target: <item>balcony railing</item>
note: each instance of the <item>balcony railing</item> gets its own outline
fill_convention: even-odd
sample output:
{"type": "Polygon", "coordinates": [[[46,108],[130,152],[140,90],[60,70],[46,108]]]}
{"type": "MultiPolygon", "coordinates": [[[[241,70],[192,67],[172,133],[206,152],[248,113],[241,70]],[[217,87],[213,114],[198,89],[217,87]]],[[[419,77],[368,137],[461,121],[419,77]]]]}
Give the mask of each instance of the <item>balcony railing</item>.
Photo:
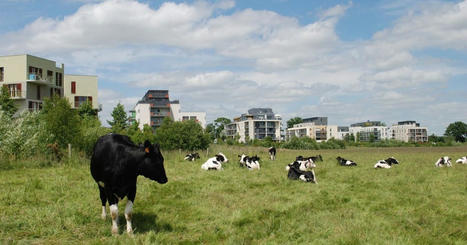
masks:
{"type": "Polygon", "coordinates": [[[20,90],[12,90],[14,91],[9,91],[10,93],[10,97],[13,98],[22,98],[22,91],[20,90]]]}

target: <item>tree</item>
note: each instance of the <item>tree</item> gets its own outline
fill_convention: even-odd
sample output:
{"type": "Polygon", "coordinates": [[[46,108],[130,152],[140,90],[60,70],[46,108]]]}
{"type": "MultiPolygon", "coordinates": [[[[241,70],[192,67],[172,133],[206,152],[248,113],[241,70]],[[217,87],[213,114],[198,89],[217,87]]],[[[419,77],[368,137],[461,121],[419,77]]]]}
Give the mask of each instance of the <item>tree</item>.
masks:
{"type": "Polygon", "coordinates": [[[216,138],[220,138],[225,139],[225,135],[223,133],[225,126],[226,125],[231,123],[231,120],[227,118],[223,117],[221,117],[214,120],[214,123],[211,123],[207,125],[206,130],[210,135],[211,133],[211,138],[216,139],[216,138]]]}
{"type": "Polygon", "coordinates": [[[128,118],[123,105],[119,103],[118,103],[116,107],[113,110],[111,116],[112,114],[113,121],[107,121],[110,126],[112,127],[112,132],[120,132],[127,128],[128,125],[127,120],[128,122],[128,118]]]}
{"type": "Polygon", "coordinates": [[[0,99],[0,109],[5,112],[7,116],[11,117],[16,113],[17,109],[14,104],[14,101],[10,98],[10,94],[8,89],[6,86],[2,86],[1,88],[0,99]]]}
{"type": "Polygon", "coordinates": [[[75,110],[71,109],[70,104],[67,99],[56,96],[50,98],[46,98],[44,101],[43,108],[40,113],[41,117],[45,124],[44,129],[44,133],[50,144],[57,143],[61,147],[65,147],[69,143],[76,143],[78,139],[80,132],[80,118],[75,110]]]}
{"type": "Polygon", "coordinates": [[[157,142],[160,144],[161,148],[171,150],[173,149],[194,150],[206,149],[209,145],[210,141],[209,134],[205,133],[201,126],[193,120],[189,120],[180,122],[175,122],[171,119],[167,117],[163,121],[160,127],[156,131],[155,137],[157,142]]]}
{"type": "Polygon", "coordinates": [[[287,121],[287,128],[291,128],[296,124],[302,123],[303,121],[303,119],[299,117],[295,117],[290,119],[287,121]]]}
{"type": "Polygon", "coordinates": [[[79,105],[78,112],[81,117],[90,116],[97,116],[97,111],[92,108],[92,104],[87,101],[79,105]]]}
{"type": "Polygon", "coordinates": [[[449,125],[446,130],[445,133],[446,136],[452,136],[458,142],[465,142],[467,137],[467,124],[464,123],[460,121],[455,122],[450,124],[449,125]]]}

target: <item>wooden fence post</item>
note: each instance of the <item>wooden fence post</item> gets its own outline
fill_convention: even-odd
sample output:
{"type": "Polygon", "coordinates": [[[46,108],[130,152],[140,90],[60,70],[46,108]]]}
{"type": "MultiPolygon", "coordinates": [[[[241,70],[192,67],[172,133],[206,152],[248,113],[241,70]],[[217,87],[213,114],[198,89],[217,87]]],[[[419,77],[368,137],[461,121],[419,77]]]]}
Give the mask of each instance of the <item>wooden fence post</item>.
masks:
{"type": "Polygon", "coordinates": [[[68,144],[68,158],[71,159],[71,144],[68,144]]]}

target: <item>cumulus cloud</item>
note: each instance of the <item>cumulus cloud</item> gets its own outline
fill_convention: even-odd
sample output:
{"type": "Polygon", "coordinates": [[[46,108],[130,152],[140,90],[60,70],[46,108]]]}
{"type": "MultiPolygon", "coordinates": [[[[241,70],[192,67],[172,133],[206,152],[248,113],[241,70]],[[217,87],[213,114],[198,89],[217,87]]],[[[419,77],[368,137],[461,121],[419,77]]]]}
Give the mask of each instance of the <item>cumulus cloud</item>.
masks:
{"type": "MultiPolygon", "coordinates": [[[[403,0],[382,7],[390,11],[399,11],[400,18],[392,25],[375,33],[369,40],[342,41],[336,33],[336,25],[353,3],[338,5],[322,11],[312,23],[301,23],[294,17],[284,16],[272,11],[247,9],[230,11],[235,5],[235,1],[180,3],[164,2],[158,8],[133,0],[110,0],[106,1],[74,0],[87,2],[73,14],[57,19],[41,17],[17,31],[0,35],[0,52],[4,54],[17,53],[32,53],[62,60],[74,70],[99,74],[100,79],[141,90],[139,95],[128,94],[124,91],[104,90],[99,95],[104,107],[113,108],[119,98],[131,108],[147,89],[168,89],[191,108],[207,111],[209,121],[219,116],[234,116],[250,107],[271,106],[285,117],[320,115],[334,117],[339,123],[351,123],[360,120],[389,120],[388,110],[398,111],[402,120],[404,114],[412,115],[411,108],[423,109],[418,104],[427,104],[437,111],[441,111],[439,96],[432,87],[445,86],[453,75],[466,73],[465,69],[445,60],[419,54],[426,49],[448,49],[463,52],[467,51],[467,1],[455,3],[432,1],[403,8],[403,0]],[[423,90],[428,100],[420,101],[417,91],[423,90]]],[[[428,117],[420,112],[420,121],[428,117]]],[[[446,110],[442,113],[451,115],[451,111],[446,110]]]]}

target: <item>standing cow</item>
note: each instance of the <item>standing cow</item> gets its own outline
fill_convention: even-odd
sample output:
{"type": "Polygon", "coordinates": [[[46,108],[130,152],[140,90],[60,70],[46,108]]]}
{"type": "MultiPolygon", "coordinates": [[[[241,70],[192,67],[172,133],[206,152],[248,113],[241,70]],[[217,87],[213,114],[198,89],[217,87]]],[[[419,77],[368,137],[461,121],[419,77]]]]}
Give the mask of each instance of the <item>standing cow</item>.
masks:
{"type": "Polygon", "coordinates": [[[122,199],[126,196],[128,198],[125,210],[125,216],[127,223],[127,232],[131,234],[133,232],[131,220],[132,216],[132,209],[136,193],[137,176],[142,175],[161,184],[168,182],[163,163],[164,159],[157,144],[153,145],[147,140],[142,147],[134,144],[129,137],[117,134],[108,134],[99,138],[94,147],[90,168],[92,176],[98,185],[102,204],[102,218],[106,218],[106,202],[109,203],[112,220],[112,234],[118,234],[118,201],[122,199]]]}
{"type": "Polygon", "coordinates": [[[271,160],[275,160],[276,158],[276,148],[274,147],[270,147],[268,150],[270,157],[271,160]]]}

